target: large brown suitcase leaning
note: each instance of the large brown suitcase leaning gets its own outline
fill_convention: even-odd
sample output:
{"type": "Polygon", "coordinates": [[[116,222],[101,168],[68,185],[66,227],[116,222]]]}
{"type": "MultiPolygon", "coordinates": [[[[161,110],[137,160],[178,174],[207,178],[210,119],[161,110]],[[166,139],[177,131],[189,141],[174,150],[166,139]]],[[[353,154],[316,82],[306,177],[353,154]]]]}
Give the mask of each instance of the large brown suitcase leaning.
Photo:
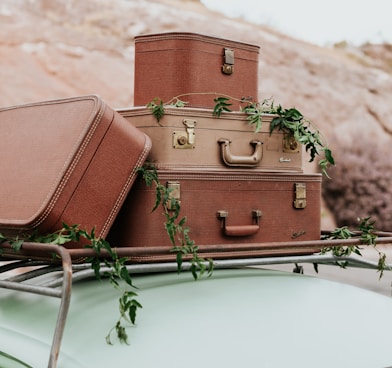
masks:
{"type": "Polygon", "coordinates": [[[274,130],[271,136],[269,132],[270,124],[275,115],[264,114],[262,120],[262,128],[259,133],[255,133],[255,127],[250,125],[246,113],[236,112],[225,112],[219,117],[214,117],[212,109],[188,108],[166,108],[165,113],[158,123],[150,109],[143,107],[118,109],[120,114],[144,132],[151,138],[153,145],[148,158],[158,169],[193,170],[231,170],[235,169],[247,171],[289,171],[302,172],[302,146],[281,131],[274,130]]]}
{"type": "MultiPolygon", "coordinates": [[[[271,242],[286,242],[316,240],[320,240],[320,222],[321,174],[279,173],[228,172],[159,170],[158,174],[160,182],[172,188],[172,194],[181,202],[180,218],[187,216],[186,226],[190,229],[190,237],[201,249],[202,255],[217,258],[236,258],[258,256],[311,253],[317,251],[314,247],[293,249],[263,248],[262,243],[271,242]],[[242,247],[251,244],[260,244],[259,248],[248,251],[242,247]],[[216,252],[216,245],[220,245],[219,252],[216,252]]],[[[172,258],[167,254],[148,253],[148,247],[172,247],[164,225],[163,206],[151,213],[156,197],[154,187],[147,187],[140,176],[131,190],[113,226],[108,238],[112,245],[128,247],[146,247],[146,255],[139,257],[133,257],[133,261],[160,260],[168,260],[172,258]]]]}
{"type": "Polygon", "coordinates": [[[142,35],[135,37],[135,65],[134,106],[144,106],[156,97],[162,98],[165,102],[180,94],[191,94],[183,97],[185,101],[189,102],[189,106],[200,107],[213,107],[213,100],[210,95],[204,95],[199,93],[213,92],[224,94],[240,99],[258,99],[258,74],[259,46],[244,43],[195,33],[183,32],[170,32],[166,33],[142,35]]]}
{"type": "Polygon", "coordinates": [[[98,96],[91,95],[29,104],[0,109],[0,129],[2,141],[0,146],[1,166],[0,187],[0,232],[7,235],[27,233],[37,230],[43,233],[52,232],[62,227],[63,222],[69,225],[79,224],[83,228],[89,231],[94,227],[98,237],[106,236],[136,176],[135,168],[141,166],[146,158],[151,146],[150,139],[115,111],[104,103],[98,96]]]}

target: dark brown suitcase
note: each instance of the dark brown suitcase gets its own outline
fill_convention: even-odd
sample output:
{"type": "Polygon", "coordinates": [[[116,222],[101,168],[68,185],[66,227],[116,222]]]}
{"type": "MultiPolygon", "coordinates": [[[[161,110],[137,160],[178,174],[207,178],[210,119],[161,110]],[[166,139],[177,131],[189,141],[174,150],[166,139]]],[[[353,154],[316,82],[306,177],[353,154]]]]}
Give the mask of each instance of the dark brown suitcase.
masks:
{"type": "MultiPolygon", "coordinates": [[[[172,194],[179,200],[181,205],[180,218],[187,216],[186,226],[190,229],[190,237],[203,250],[203,254],[221,258],[230,257],[261,256],[280,254],[310,253],[318,250],[301,248],[297,250],[268,249],[249,252],[241,251],[241,247],[248,244],[259,244],[267,242],[285,242],[315,240],[320,240],[320,222],[321,174],[281,173],[226,172],[196,171],[191,172],[168,170],[159,170],[159,182],[173,188],[172,194]],[[221,245],[222,249],[218,254],[214,251],[209,252],[209,246],[221,245]]],[[[156,197],[154,187],[147,187],[142,178],[138,178],[117,218],[109,235],[109,239],[113,246],[136,247],[172,247],[164,225],[163,206],[151,213],[156,197]]],[[[152,254],[145,259],[167,260],[169,256],[152,254]]]]}
{"type": "Polygon", "coordinates": [[[149,152],[151,145],[148,137],[106,104],[97,96],[93,95],[28,104],[0,109],[0,129],[2,141],[0,146],[1,166],[0,187],[0,232],[6,235],[18,235],[36,230],[43,233],[53,232],[62,227],[63,222],[69,225],[77,224],[89,231],[95,228],[96,235],[100,237],[106,236],[136,176],[135,168],[142,165],[149,152]]]}
{"type": "Polygon", "coordinates": [[[166,102],[178,95],[185,94],[181,99],[189,103],[188,106],[199,107],[213,107],[213,96],[200,93],[217,93],[217,97],[223,93],[239,99],[258,99],[258,74],[259,46],[244,43],[195,33],[179,32],[170,32],[168,33],[142,35],[135,37],[135,63],[134,106],[144,106],[157,97],[166,102]]]}

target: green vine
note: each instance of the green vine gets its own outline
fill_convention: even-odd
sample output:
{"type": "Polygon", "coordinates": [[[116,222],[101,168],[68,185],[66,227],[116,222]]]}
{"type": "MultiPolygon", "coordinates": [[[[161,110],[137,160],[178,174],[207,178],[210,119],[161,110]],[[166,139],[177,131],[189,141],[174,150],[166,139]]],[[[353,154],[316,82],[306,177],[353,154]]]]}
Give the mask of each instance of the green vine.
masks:
{"type": "Polygon", "coordinates": [[[159,122],[164,115],[165,113],[165,107],[171,106],[174,107],[184,107],[187,103],[181,100],[177,97],[176,97],[169,101],[169,102],[165,103],[159,98],[154,98],[154,100],[147,104],[147,107],[151,109],[152,113],[157,120],[159,122]]]}
{"type": "Polygon", "coordinates": [[[0,234],[0,243],[7,241],[15,251],[20,251],[24,242],[35,242],[39,243],[63,245],[70,242],[78,242],[83,238],[88,240],[88,244],[85,248],[92,248],[97,255],[86,260],[91,266],[97,279],[101,281],[101,261],[110,270],[103,273],[104,277],[109,279],[112,285],[121,292],[119,303],[120,316],[114,327],[110,330],[106,338],[107,344],[112,344],[111,336],[114,331],[120,342],[128,344],[128,336],[125,329],[124,322],[134,325],[136,320],[136,314],[138,309],[143,307],[136,299],[137,293],[133,290],[138,289],[133,285],[131,277],[126,267],[126,258],[119,258],[114,250],[106,240],[96,237],[94,229],[89,233],[85,230],[79,228],[79,225],[68,225],[63,223],[63,227],[57,231],[49,234],[41,234],[36,231],[22,239],[18,237],[10,238],[0,234]],[[105,250],[109,253],[110,259],[104,258],[102,261],[100,256],[101,250],[105,250]],[[124,281],[129,288],[125,289],[121,287],[119,280],[124,281]]]}
{"type": "MultiPolygon", "coordinates": [[[[386,254],[378,250],[376,246],[377,238],[376,230],[374,226],[375,221],[368,217],[367,218],[359,219],[359,237],[362,244],[368,246],[372,246],[377,252],[379,256],[378,263],[377,272],[379,272],[379,279],[381,279],[386,268],[386,254]]],[[[321,250],[321,254],[329,253],[337,257],[342,257],[349,256],[353,253],[362,256],[361,252],[362,248],[358,245],[338,245],[331,247],[326,247],[321,250]]],[[[332,231],[328,235],[323,238],[326,239],[348,239],[353,238],[357,234],[349,230],[347,226],[343,226],[332,231]]],[[[347,268],[348,262],[346,261],[339,261],[335,263],[343,268],[347,268]]]]}
{"type": "MultiPolygon", "coordinates": [[[[86,260],[91,266],[97,279],[101,280],[102,276],[109,279],[114,288],[120,291],[119,306],[120,316],[115,325],[110,330],[106,337],[107,344],[112,345],[112,334],[115,333],[120,342],[128,344],[128,337],[124,323],[135,324],[137,311],[142,307],[141,303],[135,298],[139,295],[134,291],[138,288],[133,284],[131,276],[126,267],[127,257],[119,258],[115,251],[106,240],[96,237],[94,228],[90,233],[76,225],[71,226],[63,223],[63,227],[57,231],[49,234],[41,234],[37,231],[23,238],[18,237],[12,238],[0,234],[0,243],[8,241],[15,251],[20,251],[24,242],[48,243],[62,245],[71,242],[78,242],[84,238],[89,242],[85,247],[93,249],[97,255],[86,260]],[[100,256],[102,249],[109,253],[109,258],[100,256]],[[123,289],[120,283],[121,279],[129,288],[123,289]],[[109,270],[101,273],[101,264],[109,270]]],[[[213,260],[201,258],[198,254],[198,248],[188,234],[190,230],[186,225],[186,217],[180,218],[180,202],[171,196],[171,190],[159,182],[156,168],[150,164],[137,169],[144,179],[147,186],[156,185],[156,201],[153,210],[154,211],[162,204],[166,220],[165,227],[172,245],[170,252],[176,253],[177,271],[181,272],[184,257],[189,258],[191,272],[195,281],[206,273],[211,276],[213,272],[213,260]]]]}
{"type": "Polygon", "coordinates": [[[138,169],[148,187],[155,186],[156,197],[153,209],[154,212],[161,204],[164,211],[164,215],[166,220],[165,227],[172,245],[171,252],[176,253],[176,261],[180,273],[184,257],[189,258],[191,272],[195,280],[202,276],[206,271],[209,277],[213,272],[213,260],[200,257],[198,253],[198,247],[189,236],[190,228],[186,226],[186,217],[180,218],[180,202],[171,196],[171,189],[163,185],[159,182],[157,170],[153,165],[146,165],[138,169]]]}
{"type": "MultiPolygon", "coordinates": [[[[277,116],[272,119],[270,126],[270,135],[275,130],[279,130],[292,135],[300,144],[304,145],[306,152],[309,152],[310,157],[309,162],[313,162],[317,156],[325,155],[318,163],[321,170],[325,176],[329,177],[327,171],[330,165],[336,165],[331,151],[326,143],[323,143],[323,138],[318,130],[313,130],[310,121],[306,120],[300,111],[294,108],[285,109],[280,105],[275,107],[273,99],[266,99],[261,102],[250,101],[246,99],[237,99],[226,95],[222,95],[214,98],[213,116],[220,117],[223,112],[231,112],[232,100],[246,105],[240,109],[247,115],[248,123],[254,127],[256,133],[260,131],[263,123],[263,114],[273,114],[277,116]]],[[[180,99],[189,94],[185,94],[174,97],[166,103],[157,97],[147,105],[158,122],[161,120],[165,113],[165,107],[184,107],[188,103],[180,99]]],[[[218,95],[215,93],[202,93],[205,94],[218,95]]]]}

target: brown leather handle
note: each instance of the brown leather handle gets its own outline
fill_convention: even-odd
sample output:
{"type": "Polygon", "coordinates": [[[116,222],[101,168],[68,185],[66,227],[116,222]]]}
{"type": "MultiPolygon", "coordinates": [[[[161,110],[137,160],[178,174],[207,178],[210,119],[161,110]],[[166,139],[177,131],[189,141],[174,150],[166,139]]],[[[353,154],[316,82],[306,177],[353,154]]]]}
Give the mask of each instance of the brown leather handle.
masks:
{"type": "Polygon", "coordinates": [[[254,151],[252,155],[248,156],[238,155],[234,155],[231,153],[230,146],[231,141],[226,138],[220,138],[218,141],[221,147],[221,153],[223,162],[228,166],[253,167],[258,165],[261,161],[263,154],[263,149],[262,142],[258,140],[253,140],[249,142],[254,147],[254,151]]]}
{"type": "Polygon", "coordinates": [[[244,225],[240,226],[224,226],[224,234],[227,236],[235,237],[248,236],[253,235],[257,233],[259,229],[259,225],[244,225]]]}
{"type": "Polygon", "coordinates": [[[226,223],[226,219],[228,216],[228,212],[224,210],[217,211],[217,217],[221,220],[222,226],[222,230],[225,236],[235,237],[239,237],[250,236],[255,234],[260,230],[259,220],[262,214],[261,210],[253,210],[252,215],[253,221],[256,223],[249,225],[232,225],[228,226],[226,223]]]}

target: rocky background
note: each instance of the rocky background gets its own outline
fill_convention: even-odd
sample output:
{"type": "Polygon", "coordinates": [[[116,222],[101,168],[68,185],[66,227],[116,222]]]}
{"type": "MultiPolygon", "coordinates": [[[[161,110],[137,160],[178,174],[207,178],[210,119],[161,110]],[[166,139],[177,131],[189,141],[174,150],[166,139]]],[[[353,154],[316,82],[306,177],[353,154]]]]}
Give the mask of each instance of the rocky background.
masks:
{"type": "MultiPolygon", "coordinates": [[[[320,47],[293,39],[266,26],[254,25],[238,19],[231,19],[205,8],[199,1],[169,0],[2,0],[0,6],[0,107],[37,101],[92,93],[98,94],[114,109],[133,105],[133,87],[134,37],[139,34],[172,31],[196,32],[260,45],[259,100],[271,97],[284,107],[296,107],[322,131],[334,153],[337,164],[330,172],[332,179],[325,179],[323,185],[324,206],[322,213],[323,228],[331,228],[337,225],[355,225],[357,217],[375,217],[379,229],[392,230],[391,200],[392,180],[390,166],[392,123],[392,104],[388,102],[392,94],[392,45],[384,44],[353,47],[343,41],[333,47],[320,47]]],[[[306,171],[316,171],[315,165],[306,165],[306,171]]]]}

